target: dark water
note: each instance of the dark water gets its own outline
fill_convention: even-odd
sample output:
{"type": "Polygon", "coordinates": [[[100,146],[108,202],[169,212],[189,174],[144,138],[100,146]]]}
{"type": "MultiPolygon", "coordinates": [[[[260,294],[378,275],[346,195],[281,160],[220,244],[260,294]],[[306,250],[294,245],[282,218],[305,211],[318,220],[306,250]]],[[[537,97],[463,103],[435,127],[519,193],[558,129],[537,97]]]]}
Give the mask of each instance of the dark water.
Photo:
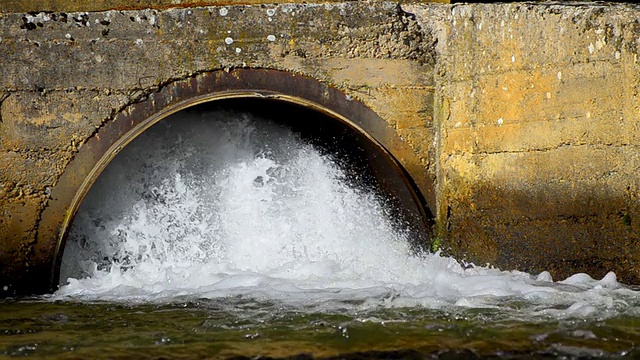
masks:
{"type": "Polygon", "coordinates": [[[640,358],[640,317],[623,315],[607,319],[544,319],[520,321],[500,310],[429,310],[417,308],[406,308],[337,313],[308,312],[304,309],[289,308],[273,303],[229,298],[218,300],[207,300],[164,304],[80,303],[37,299],[5,300],[0,304],[0,356],[46,358],[247,358],[261,357],[282,358],[492,358],[555,358],[572,359],[595,358],[640,358]]]}

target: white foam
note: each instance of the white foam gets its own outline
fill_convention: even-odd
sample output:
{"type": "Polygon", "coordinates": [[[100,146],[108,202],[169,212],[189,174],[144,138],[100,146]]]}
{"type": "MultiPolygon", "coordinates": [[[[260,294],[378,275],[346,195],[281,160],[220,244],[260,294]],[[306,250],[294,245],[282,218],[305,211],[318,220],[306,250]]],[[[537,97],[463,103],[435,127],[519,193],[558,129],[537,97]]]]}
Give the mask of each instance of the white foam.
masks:
{"type": "Polygon", "coordinates": [[[434,254],[416,254],[410,249],[408,235],[393,224],[380,200],[372,191],[347,185],[344,173],[333,161],[286,129],[246,115],[216,112],[203,114],[203,120],[180,114],[156,126],[126,148],[101,176],[78,212],[64,254],[61,278],[65,284],[54,294],[54,298],[104,299],[122,301],[163,301],[183,296],[214,298],[234,296],[281,301],[286,304],[329,310],[348,307],[357,310],[385,307],[443,307],[506,308],[509,300],[523,301],[529,314],[557,317],[617,314],[630,308],[637,294],[618,283],[613,273],[598,281],[582,273],[555,284],[547,271],[535,276],[526,273],[483,267],[465,268],[454,259],[434,254]]]}

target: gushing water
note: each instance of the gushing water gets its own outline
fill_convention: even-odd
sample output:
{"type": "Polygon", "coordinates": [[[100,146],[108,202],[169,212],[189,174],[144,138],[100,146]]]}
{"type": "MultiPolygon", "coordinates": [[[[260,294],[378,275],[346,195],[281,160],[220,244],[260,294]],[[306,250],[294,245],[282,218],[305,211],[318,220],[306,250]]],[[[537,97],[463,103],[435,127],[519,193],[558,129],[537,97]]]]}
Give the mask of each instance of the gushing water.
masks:
{"type": "Polygon", "coordinates": [[[344,309],[357,311],[387,307],[423,307],[436,309],[458,307],[499,308],[527,314],[558,317],[599,315],[605,317],[632,310],[638,294],[618,283],[613,273],[598,281],[579,273],[561,282],[554,282],[546,271],[536,276],[516,271],[506,272],[486,267],[464,266],[454,259],[434,254],[417,253],[408,246],[411,234],[391,219],[382,199],[374,190],[356,184],[334,160],[285,127],[246,114],[218,111],[195,114],[179,114],[156,125],[124,149],[101,176],[82,205],[72,226],[62,262],[61,280],[63,285],[53,297],[137,301],[163,301],[183,297],[215,299],[233,297],[279,302],[286,305],[330,311],[344,309]]]}

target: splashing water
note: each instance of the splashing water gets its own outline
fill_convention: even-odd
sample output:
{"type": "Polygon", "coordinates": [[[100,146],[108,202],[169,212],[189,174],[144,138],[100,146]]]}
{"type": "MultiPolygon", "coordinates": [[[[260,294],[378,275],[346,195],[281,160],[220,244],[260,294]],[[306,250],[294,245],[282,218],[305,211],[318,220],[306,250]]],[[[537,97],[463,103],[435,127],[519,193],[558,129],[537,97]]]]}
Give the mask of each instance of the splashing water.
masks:
{"type": "Polygon", "coordinates": [[[246,114],[218,111],[199,114],[179,114],[156,125],[123,150],[100,177],[78,212],[65,249],[61,273],[62,286],[54,295],[55,299],[81,298],[126,301],[165,301],[183,297],[214,299],[236,297],[269,301],[316,311],[359,311],[392,307],[465,308],[498,308],[529,316],[578,317],[596,315],[606,317],[631,311],[638,305],[638,293],[618,283],[612,272],[599,281],[581,273],[555,283],[546,271],[536,276],[516,271],[507,272],[488,267],[464,266],[454,259],[434,254],[416,254],[409,245],[410,234],[391,220],[383,202],[373,189],[355,186],[331,157],[307,143],[289,129],[246,114]]]}

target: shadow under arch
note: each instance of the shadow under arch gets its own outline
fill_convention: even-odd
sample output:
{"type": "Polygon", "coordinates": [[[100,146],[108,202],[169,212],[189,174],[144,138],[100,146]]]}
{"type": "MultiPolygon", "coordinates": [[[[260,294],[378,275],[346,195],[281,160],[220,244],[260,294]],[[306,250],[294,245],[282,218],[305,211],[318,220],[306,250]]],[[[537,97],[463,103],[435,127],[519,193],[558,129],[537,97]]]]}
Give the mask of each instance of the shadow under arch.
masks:
{"type": "Polygon", "coordinates": [[[362,139],[377,178],[381,179],[388,194],[396,198],[398,204],[407,215],[412,229],[419,234],[419,241],[427,245],[431,238],[432,214],[430,209],[435,209],[434,186],[424,167],[407,144],[403,142],[392,127],[364,104],[348,96],[339,90],[315,79],[282,71],[261,69],[235,69],[237,70],[208,72],[163,86],[159,91],[149,94],[144,100],[127,107],[97,131],[80,149],[72,161],[68,165],[51,193],[51,198],[43,212],[40,220],[31,263],[26,272],[23,289],[15,289],[21,293],[44,293],[54,291],[58,283],[60,264],[67,234],[76,212],[95,181],[111,160],[132,140],[154,124],[175,113],[194,106],[219,100],[240,99],[261,99],[292,104],[315,111],[335,120],[350,129],[362,139]]]}

